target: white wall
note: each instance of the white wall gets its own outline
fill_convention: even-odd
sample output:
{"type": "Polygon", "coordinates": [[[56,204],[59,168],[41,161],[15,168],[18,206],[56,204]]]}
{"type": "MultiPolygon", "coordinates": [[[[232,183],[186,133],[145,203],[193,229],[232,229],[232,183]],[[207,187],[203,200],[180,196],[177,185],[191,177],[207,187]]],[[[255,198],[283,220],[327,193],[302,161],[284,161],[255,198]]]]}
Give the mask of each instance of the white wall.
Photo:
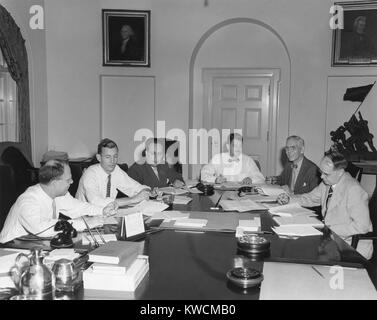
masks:
{"type": "MultiPolygon", "coordinates": [[[[318,163],[325,148],[326,135],[325,128],[328,77],[354,75],[377,75],[377,67],[330,67],[332,32],[329,27],[329,10],[334,1],[327,0],[217,0],[209,1],[209,6],[204,8],[204,1],[176,0],[131,1],[127,0],[45,0],[47,27],[46,34],[49,119],[49,147],[70,152],[75,155],[87,155],[94,151],[99,138],[100,112],[99,75],[154,76],[156,81],[155,104],[156,120],[165,120],[167,129],[174,128],[188,129],[189,99],[189,64],[192,53],[202,35],[215,25],[227,19],[245,17],[259,20],[274,29],[286,44],[291,60],[291,83],[288,82],[286,64],[282,65],[283,95],[280,101],[282,110],[278,131],[281,145],[286,134],[299,134],[306,140],[306,155],[318,163]],[[151,68],[102,67],[102,39],[101,8],[151,10],[151,68]]],[[[265,49],[279,45],[271,35],[262,42],[263,38],[259,37],[259,48],[251,50],[252,43],[245,43],[246,52],[250,52],[254,62],[248,64],[243,56],[235,62],[236,66],[252,67],[256,66],[265,67],[274,59],[274,68],[285,62],[282,55],[265,49]]],[[[218,43],[228,41],[228,33],[223,33],[207,51],[198,68],[208,62],[218,43]]],[[[235,29],[233,41],[240,43],[243,37],[235,29]]],[[[223,60],[217,57],[219,64],[223,60]]],[[[377,119],[368,119],[371,123],[377,119]]],[[[227,60],[227,67],[232,64],[227,60]]]]}
{"type": "Polygon", "coordinates": [[[39,166],[43,153],[47,151],[48,139],[48,115],[47,102],[46,57],[45,34],[45,30],[34,30],[30,28],[29,21],[31,16],[29,8],[33,5],[37,5],[44,6],[44,0],[0,0],[0,4],[6,8],[20,28],[21,33],[24,39],[29,61],[29,80],[30,102],[31,133],[32,149],[32,158],[35,166],[39,166]]]}

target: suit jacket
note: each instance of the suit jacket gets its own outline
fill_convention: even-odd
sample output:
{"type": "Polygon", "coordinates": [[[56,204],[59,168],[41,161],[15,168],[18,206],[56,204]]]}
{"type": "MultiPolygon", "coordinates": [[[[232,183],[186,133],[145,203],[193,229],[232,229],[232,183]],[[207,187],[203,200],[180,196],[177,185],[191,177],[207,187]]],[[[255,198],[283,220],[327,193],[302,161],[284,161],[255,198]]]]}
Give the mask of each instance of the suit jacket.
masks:
{"type": "MultiPolygon", "coordinates": [[[[333,231],[345,240],[351,241],[351,236],[355,234],[363,234],[372,231],[372,224],[370,218],[368,204],[368,195],[359,184],[357,180],[352,177],[348,172],[345,172],[337,184],[333,188],[333,194],[328,204],[328,208],[326,211],[326,204],[329,188],[323,182],[309,193],[292,197],[292,201],[297,202],[302,206],[309,207],[322,205],[322,216],[325,216],[325,224],[333,231]]],[[[371,257],[373,249],[371,240],[364,240],[359,243],[357,250],[367,258],[371,257]]]]}
{"type": "Polygon", "coordinates": [[[145,162],[144,164],[135,163],[130,167],[128,171],[128,175],[135,180],[139,182],[152,188],[157,187],[165,187],[177,180],[184,181],[181,175],[172,168],[167,165],[169,164],[161,164],[157,166],[158,176],[158,179],[151,166],[145,162]]]}
{"type": "MultiPolygon", "coordinates": [[[[305,157],[304,156],[301,166],[300,170],[296,179],[294,190],[294,194],[302,194],[307,193],[313,190],[319,184],[320,180],[320,176],[318,168],[314,163],[305,157]]],[[[278,178],[278,185],[290,185],[291,178],[292,172],[291,162],[288,162],[285,166],[282,172],[278,178]]]]}

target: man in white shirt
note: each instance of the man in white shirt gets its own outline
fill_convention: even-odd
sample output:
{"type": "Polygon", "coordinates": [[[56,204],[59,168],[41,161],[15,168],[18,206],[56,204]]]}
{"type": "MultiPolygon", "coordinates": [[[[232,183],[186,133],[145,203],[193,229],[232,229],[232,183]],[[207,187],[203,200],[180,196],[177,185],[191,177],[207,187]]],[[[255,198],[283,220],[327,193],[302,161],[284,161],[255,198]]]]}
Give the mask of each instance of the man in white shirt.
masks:
{"type": "MultiPolygon", "coordinates": [[[[69,186],[73,183],[70,168],[66,162],[57,160],[50,160],[39,170],[39,179],[40,183],[30,187],[22,194],[18,198],[12,207],[8,215],[3,228],[0,234],[0,243],[4,243],[25,235],[34,235],[44,237],[52,236],[56,234],[54,227],[61,213],[73,219],[85,215],[98,217],[93,224],[98,224],[103,216],[111,215],[115,213],[115,204],[111,203],[105,207],[99,207],[73,198],[68,192],[69,186]]],[[[84,229],[82,220],[73,220],[73,227],[80,230],[84,229]]]]}
{"type": "Polygon", "coordinates": [[[104,206],[114,201],[119,206],[124,206],[137,203],[149,199],[150,189],[148,186],[142,185],[133,179],[117,165],[118,159],[118,145],[113,141],[106,138],[99,143],[96,156],[99,163],[91,166],[85,170],[80,180],[76,196],[76,198],[99,206],[104,206]],[[130,198],[124,198],[116,199],[119,190],[130,198]]]}
{"type": "MultiPolygon", "coordinates": [[[[278,196],[277,201],[281,204],[286,204],[291,200],[298,203],[302,206],[309,207],[317,206],[321,205],[324,222],[329,228],[345,240],[350,244],[352,235],[359,234],[363,234],[372,231],[372,226],[369,213],[368,202],[368,194],[360,185],[345,169],[347,166],[347,161],[343,155],[337,152],[327,152],[320,163],[322,183],[310,192],[300,195],[295,195],[290,197],[286,194],[282,194],[278,196]]],[[[357,249],[362,255],[368,259],[372,256],[373,250],[373,245],[371,240],[360,240],[357,249]]]]}
{"type": "Polygon", "coordinates": [[[265,178],[260,171],[252,158],[242,153],[242,147],[243,139],[241,135],[237,133],[233,133],[228,136],[228,141],[226,145],[228,152],[215,155],[211,160],[210,163],[204,166],[201,171],[201,180],[204,182],[214,183],[235,182],[239,182],[243,184],[256,184],[265,182],[265,178]]]}

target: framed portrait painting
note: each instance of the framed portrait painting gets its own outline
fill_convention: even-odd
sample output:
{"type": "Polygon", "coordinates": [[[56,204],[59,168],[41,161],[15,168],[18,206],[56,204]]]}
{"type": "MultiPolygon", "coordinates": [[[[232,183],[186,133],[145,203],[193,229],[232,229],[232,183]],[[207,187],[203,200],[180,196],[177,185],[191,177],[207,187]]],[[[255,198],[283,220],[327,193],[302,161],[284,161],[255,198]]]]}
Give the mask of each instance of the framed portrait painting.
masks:
{"type": "Polygon", "coordinates": [[[332,66],[360,66],[377,65],[377,1],[356,1],[354,2],[338,2],[334,4],[342,9],[338,11],[340,27],[334,28],[333,33],[332,60],[332,66]]]}
{"type": "Polygon", "coordinates": [[[110,66],[146,67],[150,67],[150,11],[126,10],[120,10],[102,9],[102,16],[103,40],[103,66],[110,66]]]}

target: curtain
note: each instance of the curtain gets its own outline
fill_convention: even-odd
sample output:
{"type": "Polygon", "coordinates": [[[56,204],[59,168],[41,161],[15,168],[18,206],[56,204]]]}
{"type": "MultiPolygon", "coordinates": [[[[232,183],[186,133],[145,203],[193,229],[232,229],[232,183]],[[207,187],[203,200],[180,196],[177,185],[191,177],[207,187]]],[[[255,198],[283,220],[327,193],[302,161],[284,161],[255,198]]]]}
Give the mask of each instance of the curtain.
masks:
{"type": "Polygon", "coordinates": [[[30,120],[29,90],[28,69],[28,59],[25,45],[25,41],[22,36],[19,28],[10,14],[4,7],[0,5],[0,48],[4,57],[4,59],[8,66],[9,73],[17,85],[17,96],[19,132],[19,138],[21,143],[24,144],[28,157],[31,158],[31,143],[30,120]]]}

